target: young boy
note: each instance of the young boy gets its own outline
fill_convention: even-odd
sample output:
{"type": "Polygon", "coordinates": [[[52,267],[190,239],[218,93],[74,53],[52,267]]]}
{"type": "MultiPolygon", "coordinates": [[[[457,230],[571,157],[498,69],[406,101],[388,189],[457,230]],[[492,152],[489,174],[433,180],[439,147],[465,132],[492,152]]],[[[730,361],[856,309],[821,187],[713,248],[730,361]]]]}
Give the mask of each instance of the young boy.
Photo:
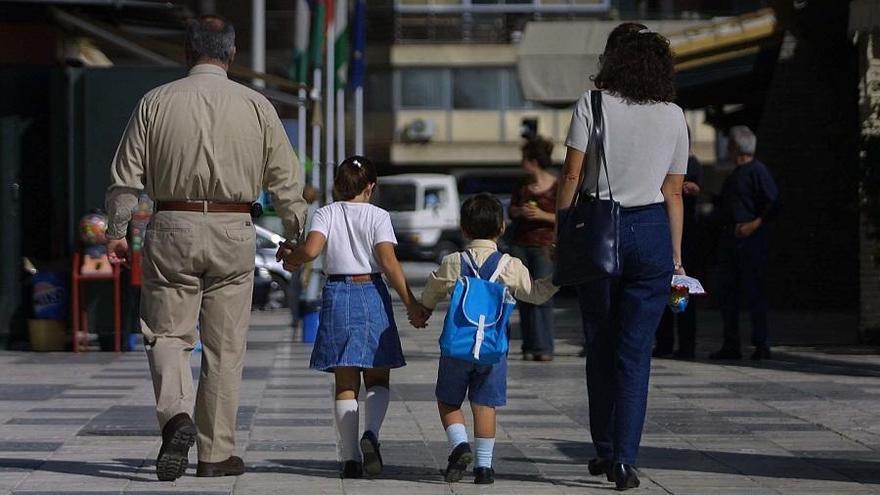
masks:
{"type": "MultiPolygon", "coordinates": [[[[465,397],[469,398],[473,412],[476,456],[474,474],[476,484],[490,484],[494,482],[492,460],[495,441],[496,421],[495,408],[506,404],[507,359],[489,366],[441,356],[435,393],[442,424],[446,431],[451,451],[445,475],[446,482],[458,482],[474,457],[469,443],[461,407],[465,397]]],[[[466,200],[461,208],[461,228],[465,237],[471,241],[467,249],[480,267],[497,249],[496,240],[504,233],[504,215],[501,203],[491,194],[479,194],[466,200]]],[[[528,270],[519,259],[509,257],[498,278],[499,282],[507,286],[515,299],[534,304],[543,304],[559,290],[547,279],[533,281],[528,270]]],[[[453,253],[443,259],[440,266],[430,276],[422,296],[422,304],[432,311],[440,301],[447,298],[461,275],[460,253],[453,253]]]]}

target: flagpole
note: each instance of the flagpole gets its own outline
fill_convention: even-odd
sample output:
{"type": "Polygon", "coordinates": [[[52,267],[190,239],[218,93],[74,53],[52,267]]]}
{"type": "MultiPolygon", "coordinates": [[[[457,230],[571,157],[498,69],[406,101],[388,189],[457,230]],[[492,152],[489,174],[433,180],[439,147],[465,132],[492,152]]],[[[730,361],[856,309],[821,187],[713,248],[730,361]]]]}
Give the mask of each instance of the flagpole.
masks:
{"type": "MultiPolygon", "coordinates": [[[[321,189],[321,143],[320,100],[320,92],[322,75],[320,67],[315,67],[313,74],[313,86],[315,94],[313,99],[312,136],[312,184],[319,192],[321,189]]],[[[325,196],[324,204],[329,203],[330,198],[325,196]]]]}
{"type": "MultiPolygon", "coordinates": [[[[260,73],[265,73],[265,43],[266,39],[265,32],[265,0],[252,0],[252,59],[251,66],[254,71],[260,73]]],[[[265,82],[261,79],[254,79],[253,84],[257,87],[265,87],[265,82]]]]}
{"type": "Polygon", "coordinates": [[[307,122],[307,111],[306,107],[307,103],[307,90],[301,87],[298,92],[298,98],[300,102],[298,109],[297,120],[298,118],[297,135],[297,147],[298,157],[302,166],[305,167],[307,159],[307,155],[306,151],[307,147],[306,140],[308,123],[307,122]]]}
{"type": "Polygon", "coordinates": [[[348,0],[336,0],[334,12],[335,16],[335,27],[336,49],[339,53],[335,60],[334,69],[336,96],[336,127],[337,133],[336,140],[337,157],[340,162],[347,156],[346,149],[345,88],[347,84],[348,68],[348,62],[350,55],[350,44],[348,40],[349,18],[348,0]]]}
{"type": "Polygon", "coordinates": [[[335,83],[335,14],[332,0],[327,2],[327,19],[325,52],[326,70],[326,87],[325,91],[326,113],[326,125],[325,130],[326,144],[325,151],[326,155],[325,170],[325,194],[328,199],[332,198],[335,162],[334,153],[334,143],[335,93],[334,89],[335,83]]]}
{"type": "Polygon", "coordinates": [[[366,43],[365,32],[366,0],[356,0],[352,36],[353,57],[352,62],[352,85],[354,89],[355,108],[354,129],[355,154],[364,155],[364,100],[365,56],[366,43]]]}
{"type": "Polygon", "coordinates": [[[354,93],[355,101],[354,131],[355,137],[355,154],[360,155],[364,155],[364,138],[363,134],[364,104],[364,90],[363,86],[357,86],[354,93]]]}

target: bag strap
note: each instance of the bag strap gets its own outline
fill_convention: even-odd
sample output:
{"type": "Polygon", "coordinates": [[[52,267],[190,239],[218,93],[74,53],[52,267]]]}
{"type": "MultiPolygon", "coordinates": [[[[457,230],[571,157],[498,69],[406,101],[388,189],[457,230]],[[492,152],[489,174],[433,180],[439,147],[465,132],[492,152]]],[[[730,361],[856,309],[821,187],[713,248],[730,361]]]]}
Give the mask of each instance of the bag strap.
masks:
{"type": "Polygon", "coordinates": [[[477,265],[473,257],[469,251],[466,250],[460,253],[461,276],[465,277],[480,278],[479,269],[478,271],[477,265]]]}
{"type": "Polygon", "coordinates": [[[487,258],[479,269],[480,278],[487,281],[494,282],[497,278],[501,269],[503,269],[501,262],[504,257],[503,253],[496,251],[487,258]]]}
{"type": "Polygon", "coordinates": [[[587,151],[584,155],[578,186],[570,206],[573,207],[585,197],[590,196],[587,186],[586,181],[591,156],[595,157],[595,162],[599,168],[596,172],[596,179],[595,198],[599,200],[599,184],[601,173],[604,167],[609,194],[609,198],[613,201],[613,193],[611,187],[604,147],[605,126],[602,105],[602,92],[598,90],[590,91],[592,127],[587,146],[587,151]]]}
{"type": "MultiPolygon", "coordinates": [[[[604,116],[602,106],[602,92],[594,89],[591,93],[591,108],[593,116],[593,128],[594,132],[597,157],[602,163],[604,170],[608,187],[609,199],[614,201],[608,170],[605,149],[605,127],[604,116]]],[[[599,199],[599,186],[601,171],[597,171],[595,195],[596,199],[599,199]]]]}

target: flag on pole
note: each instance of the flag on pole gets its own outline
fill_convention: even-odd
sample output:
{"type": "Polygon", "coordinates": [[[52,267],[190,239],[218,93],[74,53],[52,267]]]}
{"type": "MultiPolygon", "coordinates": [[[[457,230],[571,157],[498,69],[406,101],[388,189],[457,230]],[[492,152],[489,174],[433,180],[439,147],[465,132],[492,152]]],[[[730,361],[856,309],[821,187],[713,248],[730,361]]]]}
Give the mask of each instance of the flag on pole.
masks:
{"type": "Polygon", "coordinates": [[[364,88],[366,64],[365,58],[366,40],[366,0],[356,0],[352,30],[352,41],[351,84],[354,89],[355,103],[354,133],[355,149],[355,154],[364,155],[364,138],[363,134],[364,88]]]}
{"type": "Polygon", "coordinates": [[[309,45],[309,60],[313,68],[319,69],[322,67],[324,58],[324,47],[326,27],[326,13],[327,0],[317,0],[312,3],[311,27],[309,45]]]}
{"type": "Polygon", "coordinates": [[[355,5],[352,32],[352,38],[351,83],[353,88],[363,87],[365,74],[366,22],[366,0],[356,0],[355,5]]]}
{"type": "Polygon", "coordinates": [[[307,0],[297,0],[296,7],[294,53],[293,64],[289,72],[290,79],[302,84],[307,84],[308,80],[309,59],[310,17],[311,12],[307,0]]]}
{"type": "Polygon", "coordinates": [[[350,45],[349,41],[348,0],[336,0],[335,5],[335,65],[336,89],[344,88],[348,79],[349,59],[350,45]]]}

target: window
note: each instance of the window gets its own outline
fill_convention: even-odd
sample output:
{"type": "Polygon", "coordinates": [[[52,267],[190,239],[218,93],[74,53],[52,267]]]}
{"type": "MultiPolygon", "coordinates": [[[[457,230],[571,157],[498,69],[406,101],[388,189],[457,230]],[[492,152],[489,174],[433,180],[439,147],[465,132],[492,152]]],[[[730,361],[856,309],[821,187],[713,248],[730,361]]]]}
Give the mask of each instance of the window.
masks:
{"type": "Polygon", "coordinates": [[[384,70],[379,71],[368,71],[366,75],[365,88],[365,110],[373,112],[388,112],[392,107],[391,103],[392,99],[392,83],[391,72],[384,70]]]}
{"type": "Polygon", "coordinates": [[[530,108],[533,106],[524,98],[516,69],[509,69],[506,74],[506,81],[507,97],[506,108],[515,109],[525,109],[530,108]]]}
{"type": "Polygon", "coordinates": [[[446,189],[441,187],[430,187],[425,189],[424,196],[424,210],[440,209],[447,205],[448,201],[448,198],[446,189]]]}
{"type": "Polygon", "coordinates": [[[447,73],[441,69],[402,69],[400,75],[401,108],[445,108],[449,89],[447,73]]]}
{"type": "Polygon", "coordinates": [[[404,211],[411,212],[416,210],[416,186],[413,184],[380,184],[378,186],[378,193],[375,201],[376,205],[388,211],[404,211]]]}
{"type": "Polygon", "coordinates": [[[493,68],[485,68],[483,69],[457,69],[453,71],[453,109],[500,109],[500,82],[501,70],[493,68]]]}

